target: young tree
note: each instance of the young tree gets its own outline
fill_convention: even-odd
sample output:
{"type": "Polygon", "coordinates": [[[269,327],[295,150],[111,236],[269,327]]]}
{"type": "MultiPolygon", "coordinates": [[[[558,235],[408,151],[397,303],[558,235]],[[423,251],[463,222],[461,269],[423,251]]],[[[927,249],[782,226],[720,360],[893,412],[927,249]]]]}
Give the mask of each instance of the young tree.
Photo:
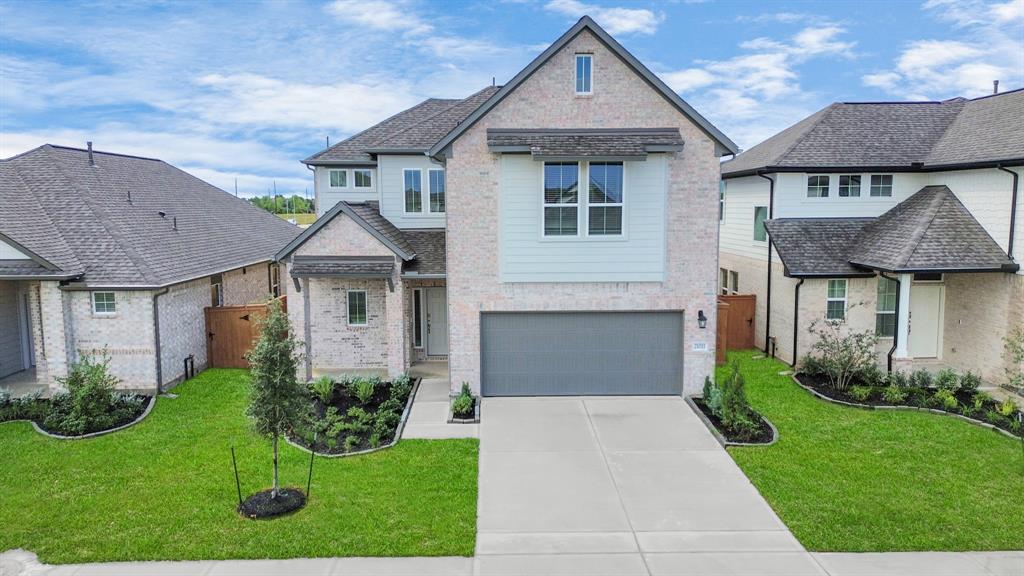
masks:
{"type": "Polygon", "coordinates": [[[250,365],[252,388],[247,414],[252,420],[257,433],[272,440],[273,450],[273,480],[272,497],[277,498],[279,485],[278,446],[280,436],[288,432],[306,416],[311,406],[304,386],[296,377],[298,344],[293,336],[288,318],[282,309],[279,301],[273,300],[269,303],[267,317],[260,322],[261,332],[259,339],[247,355],[250,365]]]}

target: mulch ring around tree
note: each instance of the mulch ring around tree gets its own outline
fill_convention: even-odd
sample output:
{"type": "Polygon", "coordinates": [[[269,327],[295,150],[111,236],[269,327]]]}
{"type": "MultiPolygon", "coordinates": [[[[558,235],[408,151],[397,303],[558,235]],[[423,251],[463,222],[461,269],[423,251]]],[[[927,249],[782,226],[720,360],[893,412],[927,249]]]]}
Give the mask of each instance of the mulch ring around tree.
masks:
{"type": "Polygon", "coordinates": [[[751,415],[754,419],[758,429],[750,433],[737,433],[727,428],[724,424],[699,397],[692,397],[692,401],[705,417],[726,440],[731,443],[754,444],[771,444],[775,438],[775,431],[765,418],[756,412],[751,411],[751,415]]]}
{"type": "Polygon", "coordinates": [[[299,510],[305,505],[306,499],[305,495],[300,489],[292,488],[280,488],[276,497],[272,497],[272,490],[268,489],[254,494],[245,499],[238,507],[238,512],[245,517],[252,519],[266,519],[278,517],[299,510]]]}

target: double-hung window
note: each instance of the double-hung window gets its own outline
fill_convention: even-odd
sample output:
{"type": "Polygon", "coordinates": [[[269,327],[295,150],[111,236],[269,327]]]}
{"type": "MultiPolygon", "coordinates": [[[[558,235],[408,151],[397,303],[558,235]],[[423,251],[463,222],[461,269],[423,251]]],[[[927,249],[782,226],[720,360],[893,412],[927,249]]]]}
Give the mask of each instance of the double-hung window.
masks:
{"type": "Polygon", "coordinates": [[[404,172],[404,187],[405,213],[417,213],[422,212],[422,174],[421,170],[415,169],[406,169],[404,172]]]}
{"type": "Polygon", "coordinates": [[[270,286],[271,294],[276,298],[281,295],[280,278],[280,266],[276,264],[272,264],[270,267],[270,286]]]}
{"type": "Polygon", "coordinates": [[[354,180],[354,184],[356,188],[368,188],[372,187],[372,171],[369,169],[357,169],[353,170],[354,180]]]}
{"type": "Polygon", "coordinates": [[[875,197],[892,197],[893,175],[871,175],[870,196],[875,197]]]}
{"type": "Polygon", "coordinates": [[[367,295],[366,291],[360,290],[349,290],[347,294],[348,320],[348,325],[360,326],[367,325],[367,295]]]}
{"type": "Polygon", "coordinates": [[[755,241],[762,242],[767,241],[767,232],[764,224],[767,218],[768,210],[766,206],[754,206],[754,226],[753,237],[755,241]]]}
{"type": "Polygon", "coordinates": [[[543,232],[543,236],[578,236],[579,204],[579,162],[551,162],[544,164],[543,232]]]}
{"type": "Polygon", "coordinates": [[[343,188],[348,186],[347,179],[347,170],[330,170],[329,173],[330,183],[330,187],[335,188],[343,188]]]}
{"type": "Polygon", "coordinates": [[[108,315],[116,313],[116,307],[115,292],[92,292],[92,302],[94,314],[108,315]]]}
{"type": "Polygon", "coordinates": [[[829,175],[810,175],[807,180],[807,198],[824,198],[829,196],[829,175]]]}
{"type": "Polygon", "coordinates": [[[828,281],[826,309],[826,319],[830,320],[841,321],[845,320],[847,305],[847,279],[833,279],[828,281]]]}
{"type": "Polygon", "coordinates": [[[876,335],[880,337],[893,337],[895,334],[896,322],[896,306],[898,297],[897,286],[897,281],[879,276],[877,287],[876,324],[876,335]]]}
{"type": "Polygon", "coordinates": [[[223,282],[222,275],[217,274],[210,277],[211,303],[211,307],[219,307],[224,305],[223,282]]]}
{"type": "Polygon", "coordinates": [[[593,236],[622,235],[623,231],[623,164],[619,162],[590,162],[588,170],[589,178],[588,212],[588,234],[593,236]]]}
{"type": "Polygon", "coordinates": [[[838,196],[843,197],[860,197],[861,181],[861,175],[839,175],[839,183],[838,196]]]}
{"type": "Polygon", "coordinates": [[[735,271],[731,271],[724,268],[720,268],[720,295],[729,295],[738,294],[738,273],[735,271]]]}
{"type": "Polygon", "coordinates": [[[433,213],[441,213],[445,212],[445,187],[446,187],[444,170],[436,169],[432,169],[428,171],[429,187],[429,211],[433,213]]]}
{"type": "Polygon", "coordinates": [[[592,94],[592,70],[593,56],[590,54],[577,54],[575,62],[575,92],[579,95],[587,95],[592,94]]]}

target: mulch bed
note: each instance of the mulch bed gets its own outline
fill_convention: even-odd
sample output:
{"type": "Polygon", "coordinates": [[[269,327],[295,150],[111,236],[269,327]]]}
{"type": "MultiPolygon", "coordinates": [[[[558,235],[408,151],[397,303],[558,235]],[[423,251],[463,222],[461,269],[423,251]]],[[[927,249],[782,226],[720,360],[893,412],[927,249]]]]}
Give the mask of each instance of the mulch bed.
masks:
{"type": "Polygon", "coordinates": [[[294,488],[280,488],[276,497],[272,497],[272,490],[265,490],[251,495],[240,504],[237,509],[240,514],[251,519],[265,519],[277,517],[299,510],[305,505],[306,499],[304,494],[301,490],[294,488]]]}
{"type": "MultiPolygon", "coordinates": [[[[361,408],[370,414],[375,414],[383,403],[390,398],[392,387],[390,382],[382,382],[376,389],[372,398],[367,404],[360,404],[357,399],[347,393],[341,388],[337,389],[329,405],[325,405],[317,398],[312,398],[314,415],[318,419],[323,418],[329,407],[336,408],[339,415],[345,415],[350,408],[357,407],[361,408]]],[[[368,435],[364,435],[361,442],[351,450],[346,450],[344,446],[346,435],[343,433],[335,439],[336,443],[332,446],[328,443],[326,438],[317,437],[316,442],[312,443],[301,437],[289,437],[292,441],[319,454],[330,454],[334,455],[360,451],[387,445],[394,440],[398,425],[388,433],[381,437],[378,446],[370,445],[368,435]]],[[[407,403],[409,396],[415,388],[415,380],[409,394],[404,395],[400,400],[403,410],[407,403]]]]}
{"type": "Polygon", "coordinates": [[[138,419],[148,408],[153,397],[133,393],[132,396],[140,401],[139,405],[132,410],[121,410],[117,418],[105,426],[88,428],[80,434],[72,434],[64,430],[50,428],[45,425],[45,420],[50,411],[50,398],[38,398],[31,401],[33,406],[26,409],[27,414],[8,414],[5,410],[0,410],[0,422],[11,420],[26,420],[34,422],[38,427],[48,433],[60,436],[81,436],[103,432],[121,427],[131,423],[138,419]]]}
{"type": "Polygon", "coordinates": [[[771,425],[759,414],[755,412],[752,413],[755,418],[759,429],[753,434],[737,434],[726,428],[724,424],[710,409],[704,402],[702,398],[694,397],[692,399],[694,403],[714,426],[719,433],[726,438],[727,441],[748,444],[769,444],[774,438],[774,434],[771,425]]]}

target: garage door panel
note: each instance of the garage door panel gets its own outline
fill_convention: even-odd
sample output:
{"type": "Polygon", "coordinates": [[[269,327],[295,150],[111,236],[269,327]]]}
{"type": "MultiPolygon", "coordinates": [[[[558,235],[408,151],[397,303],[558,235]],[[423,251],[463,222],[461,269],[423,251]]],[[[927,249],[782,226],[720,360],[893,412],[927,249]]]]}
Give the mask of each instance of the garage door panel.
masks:
{"type": "Polygon", "coordinates": [[[527,313],[484,313],[481,318],[481,364],[483,393],[490,396],[521,395],[680,394],[682,378],[682,312],[533,312],[527,313]]]}

